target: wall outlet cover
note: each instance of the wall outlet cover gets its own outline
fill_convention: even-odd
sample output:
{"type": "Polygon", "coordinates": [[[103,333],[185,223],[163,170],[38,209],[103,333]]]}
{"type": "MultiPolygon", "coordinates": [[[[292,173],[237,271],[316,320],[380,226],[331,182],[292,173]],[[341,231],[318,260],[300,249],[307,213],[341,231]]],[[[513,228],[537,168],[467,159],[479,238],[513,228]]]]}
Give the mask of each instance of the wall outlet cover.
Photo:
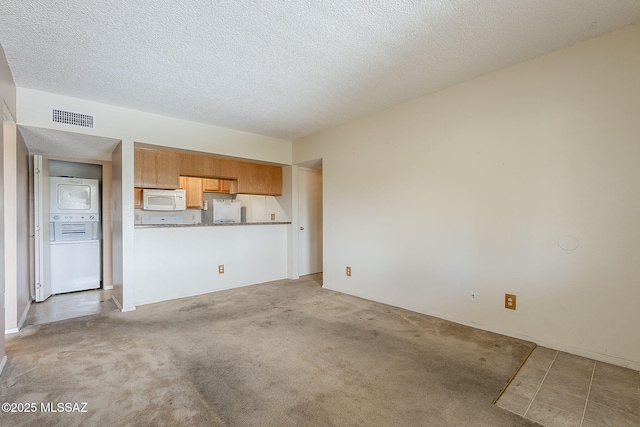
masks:
{"type": "Polygon", "coordinates": [[[516,295],[512,294],[505,294],[505,308],[513,310],[516,310],[516,295]]]}

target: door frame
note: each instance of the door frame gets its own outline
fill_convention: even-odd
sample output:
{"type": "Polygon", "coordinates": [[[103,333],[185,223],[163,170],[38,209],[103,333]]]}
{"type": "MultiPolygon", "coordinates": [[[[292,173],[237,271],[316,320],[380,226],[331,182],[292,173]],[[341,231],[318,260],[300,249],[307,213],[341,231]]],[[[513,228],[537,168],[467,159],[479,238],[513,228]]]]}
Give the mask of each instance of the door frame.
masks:
{"type": "MultiPolygon", "coordinates": [[[[295,264],[296,278],[300,277],[299,263],[300,255],[300,210],[301,202],[299,197],[300,185],[300,180],[299,171],[303,171],[319,172],[321,181],[321,191],[320,202],[322,214],[321,215],[321,222],[324,221],[324,172],[322,166],[322,159],[318,159],[296,165],[296,172],[293,180],[295,184],[293,190],[295,197],[295,219],[292,224],[294,228],[295,242],[295,264]]],[[[320,272],[324,271],[324,226],[322,226],[322,238],[318,249],[322,255],[322,260],[320,268],[320,272]]]]}

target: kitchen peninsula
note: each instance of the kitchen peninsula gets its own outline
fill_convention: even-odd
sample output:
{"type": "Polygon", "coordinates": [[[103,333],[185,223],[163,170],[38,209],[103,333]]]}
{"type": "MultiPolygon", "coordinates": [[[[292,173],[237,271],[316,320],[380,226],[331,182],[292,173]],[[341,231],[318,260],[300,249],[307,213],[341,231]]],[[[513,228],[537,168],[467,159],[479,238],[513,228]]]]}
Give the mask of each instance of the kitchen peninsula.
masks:
{"type": "Polygon", "coordinates": [[[189,153],[172,152],[150,147],[135,147],[134,163],[136,195],[134,256],[135,306],[191,296],[286,278],[288,273],[288,239],[291,232],[289,196],[283,194],[283,167],[245,162],[189,153]],[[246,212],[246,222],[222,223],[202,223],[203,194],[211,197],[233,199],[241,203],[246,212]],[[183,188],[187,192],[187,210],[155,212],[142,210],[142,192],[144,188],[177,189],[183,188]],[[142,218],[153,215],[170,217],[181,223],[142,224],[142,218]]]}

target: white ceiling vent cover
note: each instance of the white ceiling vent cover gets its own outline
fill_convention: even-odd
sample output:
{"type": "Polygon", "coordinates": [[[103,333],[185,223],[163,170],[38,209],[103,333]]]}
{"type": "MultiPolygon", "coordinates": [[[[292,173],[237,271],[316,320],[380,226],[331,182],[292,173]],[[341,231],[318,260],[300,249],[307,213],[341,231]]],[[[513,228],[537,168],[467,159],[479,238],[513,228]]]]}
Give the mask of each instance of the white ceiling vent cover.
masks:
{"type": "Polygon", "coordinates": [[[95,128],[95,118],[93,115],[73,112],[51,107],[50,110],[50,123],[58,123],[92,129],[95,128]]]}

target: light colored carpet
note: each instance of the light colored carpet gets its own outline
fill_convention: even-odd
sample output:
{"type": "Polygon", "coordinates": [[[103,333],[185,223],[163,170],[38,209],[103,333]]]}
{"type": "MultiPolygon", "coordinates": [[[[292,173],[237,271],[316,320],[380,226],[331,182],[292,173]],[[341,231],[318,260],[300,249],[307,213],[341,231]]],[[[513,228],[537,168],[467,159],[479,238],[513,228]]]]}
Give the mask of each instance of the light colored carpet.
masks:
{"type": "Polygon", "coordinates": [[[491,404],[533,347],[532,343],[474,329],[412,312],[322,289],[320,274],[293,281],[285,280],[140,307],[132,313],[113,312],[29,327],[7,338],[8,363],[0,380],[1,402],[37,403],[37,413],[0,413],[1,426],[122,426],[172,426],[528,426],[537,425],[491,404]],[[40,403],[87,402],[86,413],[42,413],[40,403]]]}

